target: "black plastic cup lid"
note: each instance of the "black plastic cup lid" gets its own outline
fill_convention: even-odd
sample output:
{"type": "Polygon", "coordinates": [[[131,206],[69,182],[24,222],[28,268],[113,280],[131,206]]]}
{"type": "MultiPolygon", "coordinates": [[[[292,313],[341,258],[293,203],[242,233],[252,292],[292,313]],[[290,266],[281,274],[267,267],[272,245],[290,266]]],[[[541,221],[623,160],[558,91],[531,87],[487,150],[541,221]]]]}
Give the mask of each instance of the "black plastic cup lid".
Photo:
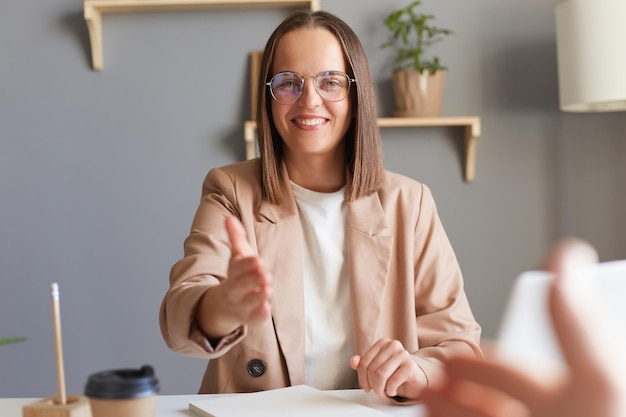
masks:
{"type": "Polygon", "coordinates": [[[157,393],[160,389],[158,379],[155,377],[153,368],[147,364],[138,369],[120,369],[104,371],[90,375],[85,387],[85,395],[92,398],[107,399],[122,399],[146,397],[157,393]]]}

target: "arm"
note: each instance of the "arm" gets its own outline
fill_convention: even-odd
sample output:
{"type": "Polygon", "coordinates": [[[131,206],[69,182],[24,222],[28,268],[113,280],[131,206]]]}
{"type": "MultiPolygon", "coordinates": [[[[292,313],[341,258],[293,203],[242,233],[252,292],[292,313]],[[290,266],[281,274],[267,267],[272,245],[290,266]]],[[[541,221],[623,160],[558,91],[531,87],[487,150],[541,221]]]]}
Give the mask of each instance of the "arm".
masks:
{"type": "Polygon", "coordinates": [[[480,355],[480,328],[472,314],[464,292],[462,275],[454,253],[439,219],[432,196],[426,186],[411,187],[412,193],[403,188],[403,202],[394,197],[384,199],[386,212],[398,212],[402,214],[388,220],[389,224],[396,224],[396,235],[400,242],[406,237],[413,243],[397,249],[397,263],[408,268],[407,273],[398,275],[405,282],[398,285],[403,289],[394,296],[402,298],[407,291],[413,291],[413,300],[406,305],[415,305],[414,310],[398,309],[382,325],[391,329],[400,321],[402,330],[395,329],[388,333],[389,337],[379,339],[361,356],[354,356],[350,365],[358,371],[360,385],[367,391],[373,390],[381,396],[399,396],[412,400],[418,400],[431,379],[442,372],[443,362],[447,357],[461,355],[480,355]],[[394,210],[396,204],[405,204],[402,210],[394,210]],[[414,319],[413,327],[408,323],[414,319]],[[392,338],[403,338],[401,342],[392,338]]]}
{"type": "Polygon", "coordinates": [[[415,239],[414,250],[415,304],[416,308],[415,323],[417,330],[419,350],[413,353],[416,361],[429,380],[435,379],[442,371],[443,363],[447,358],[460,355],[481,356],[480,341],[481,328],[474,318],[464,289],[464,281],[458,261],[437,212],[436,204],[429,189],[424,185],[419,213],[414,232],[415,239]]]}
{"type": "Polygon", "coordinates": [[[254,324],[265,320],[270,317],[271,278],[264,270],[261,259],[255,254],[247,239],[244,228],[235,216],[226,217],[225,224],[232,250],[228,271],[228,278],[204,293],[195,317],[200,329],[211,341],[216,342],[231,333],[244,324],[254,324]]]}
{"type": "MultiPolygon", "coordinates": [[[[235,178],[221,169],[214,169],[209,172],[203,185],[202,197],[191,227],[191,231],[184,244],[185,256],[173,266],[170,275],[170,287],[163,300],[160,312],[160,322],[162,334],[168,346],[177,352],[192,356],[207,358],[220,356],[245,336],[246,330],[246,321],[229,309],[233,304],[233,297],[241,296],[245,291],[232,295],[237,286],[227,278],[236,275],[252,276],[250,267],[258,273],[261,266],[260,260],[254,255],[255,251],[247,242],[245,232],[237,221],[226,227],[227,219],[244,211],[249,220],[250,205],[241,208],[241,198],[235,191],[236,179],[243,183],[243,178],[235,178]],[[237,240],[233,245],[232,238],[237,240]]],[[[254,200],[248,194],[246,200],[254,200]]],[[[252,195],[254,190],[247,192],[252,195]]]]}

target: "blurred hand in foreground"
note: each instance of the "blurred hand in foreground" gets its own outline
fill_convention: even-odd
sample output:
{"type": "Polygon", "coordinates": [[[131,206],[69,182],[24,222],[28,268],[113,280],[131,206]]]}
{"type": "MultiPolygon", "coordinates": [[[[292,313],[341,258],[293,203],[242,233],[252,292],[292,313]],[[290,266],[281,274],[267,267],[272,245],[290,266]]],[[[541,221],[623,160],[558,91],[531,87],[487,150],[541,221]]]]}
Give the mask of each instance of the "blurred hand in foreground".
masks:
{"type": "Polygon", "coordinates": [[[424,396],[424,403],[431,417],[626,417],[626,367],[622,358],[624,350],[620,350],[616,339],[595,317],[596,309],[588,296],[577,287],[576,280],[568,279],[576,269],[597,262],[597,255],[593,247],[581,240],[566,239],[554,246],[546,258],[545,269],[556,274],[549,292],[549,310],[557,338],[567,366],[567,371],[562,377],[546,380],[495,359],[455,358],[447,362],[445,378],[429,388],[424,396]]]}

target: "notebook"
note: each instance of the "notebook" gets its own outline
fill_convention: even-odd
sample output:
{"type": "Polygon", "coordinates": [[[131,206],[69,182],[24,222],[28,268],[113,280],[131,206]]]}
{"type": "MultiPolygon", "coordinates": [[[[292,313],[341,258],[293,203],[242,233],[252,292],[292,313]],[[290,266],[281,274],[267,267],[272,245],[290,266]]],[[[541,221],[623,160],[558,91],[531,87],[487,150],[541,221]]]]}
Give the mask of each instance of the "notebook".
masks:
{"type": "Polygon", "coordinates": [[[195,414],[202,417],[292,417],[390,417],[390,414],[356,403],[337,397],[329,393],[304,385],[298,385],[289,387],[252,393],[240,394],[193,401],[189,402],[189,409],[195,414]]]}
{"type": "MultiPolygon", "coordinates": [[[[552,325],[548,308],[548,293],[553,274],[545,271],[528,271],[519,275],[514,283],[496,341],[497,352],[505,360],[511,363],[530,370],[544,373],[563,370],[564,362],[552,325]]],[[[623,344],[626,337],[626,259],[595,264],[584,268],[568,279],[580,279],[580,285],[586,290],[585,295],[593,299],[598,316],[611,331],[619,342],[623,344]]]]}

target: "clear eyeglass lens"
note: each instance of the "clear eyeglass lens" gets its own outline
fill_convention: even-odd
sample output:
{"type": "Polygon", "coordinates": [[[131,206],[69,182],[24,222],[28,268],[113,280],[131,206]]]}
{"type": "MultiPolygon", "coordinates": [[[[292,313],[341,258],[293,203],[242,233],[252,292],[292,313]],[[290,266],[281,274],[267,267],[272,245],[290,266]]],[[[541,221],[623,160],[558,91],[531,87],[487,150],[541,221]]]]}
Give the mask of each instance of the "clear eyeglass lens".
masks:
{"type": "Polygon", "coordinates": [[[276,74],[269,83],[271,93],[275,100],[283,104],[289,104],[294,102],[301,96],[306,78],[312,78],[317,92],[326,100],[331,101],[340,101],[346,98],[349,92],[351,81],[347,74],[339,71],[328,71],[312,76],[303,77],[298,74],[291,72],[284,72],[276,74]]]}

